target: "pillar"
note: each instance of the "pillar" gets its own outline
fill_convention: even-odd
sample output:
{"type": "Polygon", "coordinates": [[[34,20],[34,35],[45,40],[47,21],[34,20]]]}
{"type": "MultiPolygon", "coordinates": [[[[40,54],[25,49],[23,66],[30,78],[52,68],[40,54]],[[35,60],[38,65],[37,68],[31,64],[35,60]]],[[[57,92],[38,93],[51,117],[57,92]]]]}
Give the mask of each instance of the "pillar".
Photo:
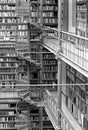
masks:
{"type": "Polygon", "coordinates": [[[59,111],[58,112],[58,126],[60,129],[58,130],[61,130],[61,114],[60,112],[61,110],[62,102],[62,94],[61,96],[62,88],[62,84],[61,86],[62,82],[62,62],[60,58],[58,58],[58,72],[57,76],[58,80],[58,110],[60,111],[59,111]],[[60,85],[59,86],[59,84],[60,84],[60,85]]]}
{"type": "Polygon", "coordinates": [[[39,127],[40,129],[38,130],[43,130],[43,107],[40,107],[39,110],[39,127]]]}

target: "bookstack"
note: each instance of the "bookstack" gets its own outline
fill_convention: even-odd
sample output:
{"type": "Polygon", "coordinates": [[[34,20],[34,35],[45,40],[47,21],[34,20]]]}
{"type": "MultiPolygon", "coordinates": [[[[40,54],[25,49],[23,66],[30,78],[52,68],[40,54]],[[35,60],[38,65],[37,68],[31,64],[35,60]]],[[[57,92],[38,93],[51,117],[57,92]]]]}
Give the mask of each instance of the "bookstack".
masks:
{"type": "MultiPolygon", "coordinates": [[[[55,58],[53,54],[51,54],[47,49],[43,48],[42,43],[42,37],[41,30],[37,25],[40,25],[41,27],[42,20],[41,22],[43,15],[42,17],[38,17],[41,15],[40,8],[44,7],[43,6],[41,2],[37,0],[30,0],[31,2],[31,8],[30,6],[31,12],[30,14],[31,18],[31,23],[34,23],[32,24],[29,23],[29,33],[30,45],[31,59],[33,59],[36,63],[40,63],[41,65],[42,66],[38,66],[31,64],[30,67],[30,83],[32,84],[47,83],[45,84],[50,83],[51,83],[55,81],[56,84],[56,69],[58,69],[54,67],[57,63],[56,64],[55,58]],[[35,24],[36,24],[36,25],[32,25],[35,24]],[[44,54],[42,53],[45,52],[44,54]],[[48,51],[49,53],[48,55],[48,51]]],[[[41,106],[40,108],[33,106],[35,107],[32,107],[31,111],[30,111],[32,127],[32,130],[39,130],[40,128],[44,130],[46,129],[50,130],[54,128],[53,127],[49,119],[48,118],[47,114],[46,113],[41,106]]],[[[56,23],[52,24],[55,25],[55,24],[56,23]]],[[[47,2],[46,5],[47,7],[47,2]]],[[[44,1],[40,1],[42,2],[44,1]]],[[[48,10],[47,11],[48,13],[48,10]]]]}
{"type": "Polygon", "coordinates": [[[17,66],[17,62],[16,58],[17,58],[15,50],[16,36],[16,26],[17,28],[16,22],[15,7],[15,0],[11,1],[12,0],[1,0],[0,3],[0,81],[2,81],[1,85],[2,83],[3,85],[7,84],[11,84],[11,82],[13,83],[16,78],[16,71],[15,73],[17,66]]]}
{"type": "Polygon", "coordinates": [[[43,8],[42,6],[43,16],[43,25],[53,27],[55,27],[53,28],[57,27],[58,21],[58,0],[43,0],[43,4],[42,2],[43,6],[42,4],[43,8]]]}
{"type": "MultiPolygon", "coordinates": [[[[54,54],[50,53],[46,48],[43,48],[43,53],[44,51],[42,58],[43,74],[43,83],[48,84],[54,84],[52,83],[56,84],[57,82],[57,62],[55,58],[54,54]]],[[[45,26],[49,26],[55,28],[57,28],[58,22],[57,23],[58,19],[58,0],[44,0],[42,3],[43,20],[43,25],[45,26]]]]}
{"type": "Polygon", "coordinates": [[[29,1],[27,0],[23,0],[19,1],[21,0],[16,0],[16,7],[15,11],[17,18],[17,24],[16,35],[17,33],[16,38],[16,51],[18,55],[19,61],[19,68],[17,69],[17,73],[18,77],[23,78],[21,79],[27,80],[29,77],[29,75],[27,75],[27,60],[25,60],[25,58],[29,58],[30,60],[29,51],[29,43],[28,28],[28,23],[27,23],[29,16],[29,1]],[[24,62],[26,62],[25,64],[24,66],[24,62]]]}
{"type": "Polygon", "coordinates": [[[50,120],[46,113],[44,109],[43,110],[43,115],[42,119],[43,123],[43,130],[49,129],[50,130],[54,130],[54,129],[51,122],[50,121],[50,120]]]}
{"type": "Polygon", "coordinates": [[[43,68],[43,83],[48,84],[54,84],[52,83],[56,84],[57,82],[57,60],[55,59],[55,55],[51,53],[45,48],[43,48],[43,53],[44,51],[43,55],[43,59],[41,60],[43,60],[42,64],[43,68]]]}
{"type": "Polygon", "coordinates": [[[16,113],[16,99],[15,102],[13,98],[17,98],[17,96],[15,92],[5,92],[1,89],[11,89],[11,87],[9,87],[9,85],[14,86],[16,78],[17,59],[16,52],[15,52],[16,34],[16,29],[17,25],[16,21],[17,19],[15,14],[15,10],[16,2],[15,0],[0,0],[0,86],[1,84],[0,93],[0,129],[12,129],[17,130],[15,125],[16,113]],[[13,99],[12,103],[11,100],[11,99],[13,99]]]}
{"type": "MultiPolygon", "coordinates": [[[[42,58],[41,54],[43,53],[40,53],[42,48],[41,45],[42,41],[41,40],[41,29],[40,29],[36,26],[32,24],[29,23],[28,28],[29,26],[29,32],[30,48],[30,53],[31,51],[30,55],[32,60],[34,60],[34,64],[31,64],[30,67],[30,83],[36,84],[34,83],[39,83],[41,82],[40,79],[41,81],[40,76],[40,65],[38,67],[37,64],[38,63],[40,64],[41,63],[42,59],[42,58]]],[[[30,0],[30,18],[32,23],[39,24],[40,22],[39,12],[40,8],[40,1],[38,0],[30,0]]]]}
{"type": "Polygon", "coordinates": [[[54,130],[53,126],[52,125],[48,116],[43,108],[39,108],[39,109],[35,107],[32,107],[30,111],[31,116],[31,120],[32,130],[39,130],[40,126],[43,130],[49,129],[47,130],[54,130]]]}
{"type": "MultiPolygon", "coordinates": [[[[88,128],[88,117],[86,116],[87,114],[88,116],[88,103],[87,98],[88,100],[87,93],[87,85],[86,87],[83,85],[69,85],[71,86],[67,86],[66,97],[66,103],[67,107],[77,121],[82,127],[85,130],[87,130],[88,128]],[[84,114],[86,113],[86,115],[84,114]]],[[[66,76],[67,84],[82,84],[82,83],[84,84],[88,82],[88,79],[83,75],[70,66],[68,65],[67,64],[66,71],[66,76]]]]}
{"type": "Polygon", "coordinates": [[[22,54],[23,57],[24,55],[25,54],[29,52],[29,44],[28,39],[29,41],[28,36],[28,30],[27,21],[29,17],[29,13],[28,15],[29,11],[28,13],[29,6],[28,8],[29,4],[29,2],[27,1],[22,1],[24,0],[20,1],[18,0],[16,7],[16,11],[17,21],[17,36],[16,51],[19,53],[17,54],[22,54]]]}
{"type": "Polygon", "coordinates": [[[88,37],[87,30],[87,25],[88,27],[87,22],[88,17],[87,19],[88,5],[88,1],[86,0],[77,0],[76,5],[76,12],[77,10],[76,15],[77,17],[76,24],[77,22],[76,27],[76,33],[81,36],[86,37],[88,37]]]}

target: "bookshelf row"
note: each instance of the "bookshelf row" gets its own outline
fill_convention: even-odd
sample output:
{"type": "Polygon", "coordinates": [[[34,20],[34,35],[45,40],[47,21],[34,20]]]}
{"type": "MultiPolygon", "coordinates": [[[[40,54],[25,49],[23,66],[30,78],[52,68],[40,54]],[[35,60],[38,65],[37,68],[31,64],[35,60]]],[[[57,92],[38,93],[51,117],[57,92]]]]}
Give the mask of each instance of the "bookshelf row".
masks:
{"type": "Polygon", "coordinates": [[[44,18],[43,21],[44,24],[57,24],[58,22],[58,20],[54,18],[44,18]]]}
{"type": "Polygon", "coordinates": [[[17,8],[15,6],[5,5],[0,5],[0,11],[10,10],[13,11],[17,8]]]}
{"type": "Polygon", "coordinates": [[[0,23],[17,23],[17,20],[15,18],[11,18],[7,17],[9,18],[0,18],[0,23]]]}
{"type": "Polygon", "coordinates": [[[13,63],[2,63],[4,62],[0,63],[0,67],[7,67],[12,66],[10,67],[17,66],[15,62],[13,63]]]}
{"type": "Polygon", "coordinates": [[[86,0],[85,1],[81,0],[82,1],[78,0],[80,1],[77,0],[76,3],[76,24],[77,22],[76,27],[76,33],[81,36],[86,37],[87,37],[87,5],[88,5],[86,0]]]}
{"type": "Polygon", "coordinates": [[[11,80],[16,78],[17,77],[13,74],[14,75],[0,75],[0,80],[7,80],[11,79],[11,80]]]}
{"type": "Polygon", "coordinates": [[[57,6],[49,5],[45,5],[47,6],[43,6],[43,11],[52,11],[50,12],[54,11],[57,11],[58,9],[58,7],[57,6]]]}
{"type": "MultiPolygon", "coordinates": [[[[87,121],[88,123],[88,118],[86,115],[85,117],[85,112],[87,116],[88,114],[88,106],[87,91],[88,91],[86,87],[83,85],[77,85],[75,86],[71,85],[66,88],[67,89],[66,92],[66,103],[67,107],[72,114],[75,119],[76,119],[79,124],[83,129],[87,130],[88,126],[87,123],[88,125],[87,121]]],[[[66,81],[67,79],[66,83],[69,84],[80,84],[85,83],[83,84],[87,83],[87,81],[88,79],[83,75],[79,72],[71,67],[72,66],[67,65],[66,70],[66,81]]]]}
{"type": "Polygon", "coordinates": [[[14,32],[17,28],[17,26],[16,25],[12,26],[14,25],[0,25],[0,29],[1,31],[4,30],[2,31],[10,30],[14,30],[14,32]]]}
{"type": "Polygon", "coordinates": [[[27,30],[27,25],[18,25],[18,30],[27,30]]]}
{"type": "Polygon", "coordinates": [[[11,1],[13,0],[0,0],[0,4],[3,3],[3,4],[6,3],[7,4],[16,3],[16,0],[11,1]]]}
{"type": "Polygon", "coordinates": [[[15,12],[11,12],[9,11],[7,12],[0,12],[0,17],[16,17],[16,13],[15,12]]]}
{"type": "Polygon", "coordinates": [[[51,65],[49,64],[53,65],[56,65],[56,60],[52,59],[54,60],[46,59],[46,61],[44,57],[43,61],[43,65],[51,65]]]}
{"type": "Polygon", "coordinates": [[[53,5],[57,3],[55,1],[57,0],[43,0],[43,4],[53,4],[53,5]]]}
{"type": "MultiPolygon", "coordinates": [[[[13,98],[16,97],[14,98],[18,97],[18,93],[14,91],[15,92],[0,92],[0,98],[13,98]]],[[[0,110],[3,106],[3,108],[10,108],[9,104],[8,103],[6,104],[0,104],[0,110]]]]}
{"type": "Polygon", "coordinates": [[[43,69],[45,71],[57,71],[57,66],[44,66],[43,69]]]}
{"type": "MultiPolygon", "coordinates": [[[[16,32],[14,31],[8,31],[2,32],[4,31],[1,32],[0,30],[0,36],[3,37],[7,36],[11,37],[9,36],[13,37],[11,36],[16,36],[16,32]]],[[[22,34],[24,33],[22,32],[21,32],[22,34]]]]}

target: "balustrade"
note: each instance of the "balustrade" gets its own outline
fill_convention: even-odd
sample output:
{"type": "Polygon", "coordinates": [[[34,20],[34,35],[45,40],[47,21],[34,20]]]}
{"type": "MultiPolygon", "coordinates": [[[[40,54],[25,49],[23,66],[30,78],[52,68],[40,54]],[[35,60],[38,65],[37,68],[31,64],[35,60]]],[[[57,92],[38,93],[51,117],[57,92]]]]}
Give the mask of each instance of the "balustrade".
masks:
{"type": "Polygon", "coordinates": [[[65,60],[65,62],[68,62],[69,61],[73,63],[74,64],[75,64],[82,69],[86,71],[88,71],[88,38],[81,37],[77,35],[62,31],[59,32],[57,29],[55,29],[48,27],[43,27],[43,40],[44,46],[45,46],[58,57],[58,54],[60,54],[63,61],[64,60],[63,58],[67,59],[68,61],[65,60]],[[60,49],[60,53],[59,51],[60,49]]]}

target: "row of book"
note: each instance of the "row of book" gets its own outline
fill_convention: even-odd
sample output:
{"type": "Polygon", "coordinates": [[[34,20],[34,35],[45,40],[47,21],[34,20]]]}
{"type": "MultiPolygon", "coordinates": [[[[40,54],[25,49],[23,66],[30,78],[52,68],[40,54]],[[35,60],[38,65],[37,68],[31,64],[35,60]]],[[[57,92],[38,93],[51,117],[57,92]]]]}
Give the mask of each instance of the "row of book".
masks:
{"type": "Polygon", "coordinates": [[[16,67],[17,66],[16,63],[6,63],[2,62],[1,64],[0,62],[0,66],[3,67],[7,67],[11,66],[12,67],[16,67]]]}
{"type": "Polygon", "coordinates": [[[0,42],[7,41],[16,41],[16,38],[8,37],[1,37],[0,40],[0,42]]]}
{"type": "Polygon", "coordinates": [[[88,37],[88,33],[87,35],[85,30],[77,29],[77,35],[79,35],[83,37],[88,37]]]}
{"type": "Polygon", "coordinates": [[[8,68],[4,69],[6,68],[2,69],[1,67],[0,72],[0,73],[4,72],[2,73],[6,72],[5,73],[15,72],[17,70],[15,68],[11,69],[13,68],[7,69],[8,68]]]}
{"type": "Polygon", "coordinates": [[[14,10],[15,12],[16,7],[14,6],[4,5],[0,5],[0,9],[1,11],[6,10],[14,10]]]}
{"type": "Polygon", "coordinates": [[[26,38],[20,38],[20,36],[17,40],[17,42],[28,42],[28,39],[26,38]]]}
{"type": "Polygon", "coordinates": [[[86,21],[84,22],[82,22],[78,20],[77,23],[77,29],[86,31],[87,27],[87,25],[86,21]]]}
{"type": "Polygon", "coordinates": [[[0,57],[9,57],[7,58],[12,57],[16,56],[16,54],[14,53],[8,53],[6,54],[0,54],[0,57]]]}
{"type": "MultiPolygon", "coordinates": [[[[11,98],[18,97],[18,93],[16,92],[0,92],[0,98],[8,98],[8,97],[10,98],[13,97],[11,98]]],[[[2,105],[3,107],[5,105],[5,108],[9,108],[9,104],[3,104],[2,105]]],[[[0,103],[0,107],[1,109],[1,104],[0,103]]]]}
{"type": "MultiPolygon", "coordinates": [[[[54,59],[56,57],[54,55],[50,54],[48,54],[48,52],[45,54],[43,54],[43,59],[54,59]]],[[[45,52],[45,51],[44,50],[44,52],[45,52]]]]}
{"type": "Polygon", "coordinates": [[[43,18],[46,17],[50,17],[48,18],[53,17],[54,17],[54,15],[53,11],[51,12],[43,12],[43,18]]]}
{"type": "Polygon", "coordinates": [[[82,20],[82,19],[85,20],[87,19],[87,13],[83,11],[84,12],[78,11],[77,14],[77,20],[78,18],[82,20]]]}
{"type": "Polygon", "coordinates": [[[55,65],[56,63],[56,61],[54,60],[49,60],[45,59],[47,60],[43,60],[43,65],[49,65],[47,64],[52,65],[52,64],[55,65]]]}
{"type": "Polygon", "coordinates": [[[47,73],[43,73],[43,79],[47,79],[45,80],[50,79],[56,79],[57,75],[58,74],[54,73],[50,72],[52,73],[45,72],[47,73]]]}
{"type": "Polygon", "coordinates": [[[49,5],[45,5],[47,6],[43,6],[43,11],[57,11],[58,9],[58,7],[57,6],[49,5]]]}
{"type": "Polygon", "coordinates": [[[16,3],[16,0],[0,0],[0,3],[16,3]]]}
{"type": "MultiPolygon", "coordinates": [[[[3,36],[10,36],[8,37],[12,36],[16,36],[16,32],[14,31],[0,31],[0,36],[3,37],[1,36],[5,37],[3,36]]],[[[24,33],[25,35],[25,32],[22,32],[22,35],[24,33]]]]}
{"type": "Polygon", "coordinates": [[[27,30],[27,25],[18,25],[18,30],[27,30]]]}
{"type": "MultiPolygon", "coordinates": [[[[11,116],[8,117],[0,117],[0,121],[14,121],[15,119],[14,115],[13,117],[11,116]]],[[[8,109],[8,105],[7,107],[8,104],[2,105],[4,104],[1,105],[0,103],[0,108],[5,108],[5,105],[8,109]]]]}
{"type": "Polygon", "coordinates": [[[15,44],[6,44],[8,45],[4,44],[0,44],[0,48],[1,48],[5,47],[3,48],[7,47],[12,48],[10,47],[15,47],[15,44]]]}
{"type": "Polygon", "coordinates": [[[16,17],[16,13],[14,12],[0,12],[0,17],[16,17]]]}
{"type": "Polygon", "coordinates": [[[59,21],[55,18],[44,18],[43,21],[44,25],[45,23],[48,24],[48,23],[51,24],[57,24],[58,22],[59,21]]]}
{"type": "Polygon", "coordinates": [[[43,4],[56,4],[55,0],[43,0],[43,4]]]}
{"type": "Polygon", "coordinates": [[[10,129],[15,127],[15,123],[8,123],[10,124],[6,123],[2,123],[2,125],[0,122],[0,129],[5,129],[3,128],[8,129],[10,129]]]}
{"type": "Polygon", "coordinates": [[[56,71],[57,70],[57,66],[44,66],[43,69],[45,71],[56,71]]]}
{"type": "Polygon", "coordinates": [[[15,30],[13,31],[17,30],[17,26],[16,25],[12,26],[14,25],[0,25],[0,30],[15,30]]]}
{"type": "Polygon", "coordinates": [[[11,52],[12,51],[13,53],[15,48],[8,48],[4,49],[0,48],[0,53],[5,52],[9,52],[7,51],[11,52]]]}
{"type": "Polygon", "coordinates": [[[83,12],[87,11],[87,7],[86,4],[82,4],[84,5],[77,5],[77,11],[83,11],[83,12]]]}
{"type": "Polygon", "coordinates": [[[18,31],[18,35],[21,36],[26,36],[27,37],[28,36],[28,32],[26,31],[18,31]]]}
{"type": "Polygon", "coordinates": [[[0,23],[15,23],[16,25],[17,21],[15,18],[1,18],[0,21],[0,23]]]}
{"type": "Polygon", "coordinates": [[[86,2],[88,1],[84,0],[86,1],[82,0],[77,0],[76,7],[77,8],[76,15],[77,17],[76,18],[77,24],[76,29],[77,35],[79,35],[84,37],[88,36],[86,35],[87,33],[87,3],[86,2]],[[80,3],[81,1],[81,5],[80,3]]]}
{"type": "Polygon", "coordinates": [[[13,74],[11,75],[0,75],[0,80],[11,80],[16,79],[15,75],[13,74]]]}

